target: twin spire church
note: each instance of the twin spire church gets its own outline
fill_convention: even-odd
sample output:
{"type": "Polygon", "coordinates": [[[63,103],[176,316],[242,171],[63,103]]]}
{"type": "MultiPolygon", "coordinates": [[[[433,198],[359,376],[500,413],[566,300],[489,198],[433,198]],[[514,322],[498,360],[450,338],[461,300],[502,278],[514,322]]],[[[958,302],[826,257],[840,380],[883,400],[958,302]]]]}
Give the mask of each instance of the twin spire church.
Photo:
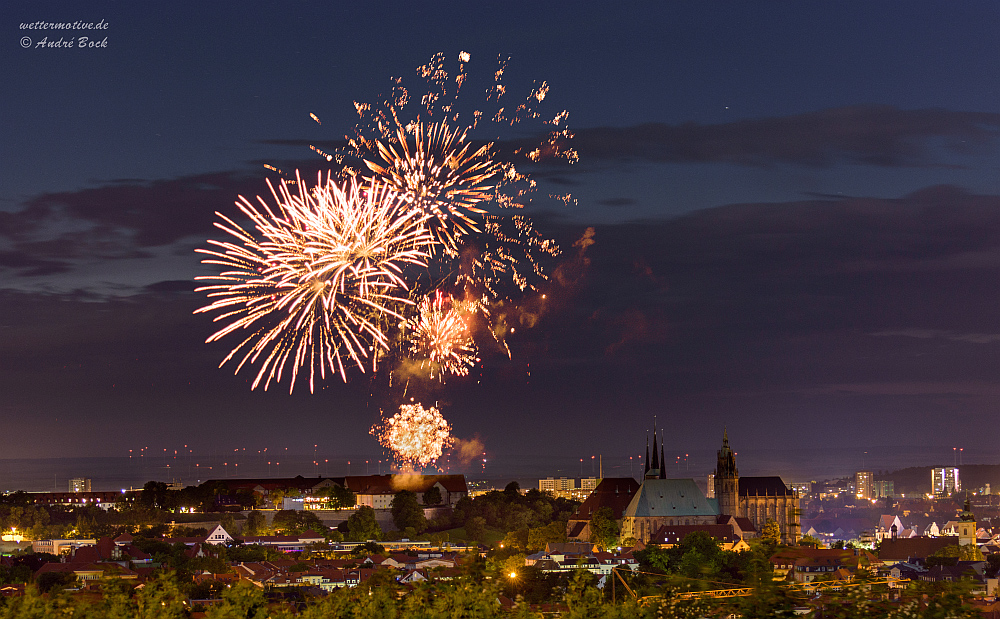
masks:
{"type": "Polygon", "coordinates": [[[788,488],[780,477],[740,477],[733,452],[729,444],[728,433],[724,431],[722,447],[718,452],[714,483],[715,498],[707,499],[693,479],[667,479],[663,448],[662,429],[658,446],[654,420],[653,452],[651,461],[647,436],[645,477],[639,488],[622,514],[622,537],[634,537],[645,544],[661,526],[726,524],[732,518],[745,519],[741,527],[746,534],[750,524],[758,532],[762,531],[766,522],[772,520],[778,525],[782,542],[795,544],[799,537],[798,511],[799,505],[797,492],[788,488]]]}
{"type": "Polygon", "coordinates": [[[662,428],[661,435],[659,459],[657,456],[656,420],[654,415],[653,434],[653,451],[652,462],[650,459],[649,440],[648,433],[646,439],[645,468],[644,479],[666,479],[665,473],[666,463],[663,454],[662,428]]]}

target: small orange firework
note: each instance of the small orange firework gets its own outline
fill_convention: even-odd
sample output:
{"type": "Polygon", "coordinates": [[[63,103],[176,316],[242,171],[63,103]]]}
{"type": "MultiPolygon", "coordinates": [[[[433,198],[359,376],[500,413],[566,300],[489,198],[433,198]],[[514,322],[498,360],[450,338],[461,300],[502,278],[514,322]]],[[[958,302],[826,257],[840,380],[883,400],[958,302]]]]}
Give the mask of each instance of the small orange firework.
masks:
{"type": "Polygon", "coordinates": [[[235,238],[235,242],[208,241],[214,248],[196,250],[208,256],[202,263],[221,266],[221,274],[195,278],[218,282],[196,290],[207,292],[211,303],[194,313],[221,311],[214,321],[231,321],[206,341],[211,342],[235,332],[245,332],[245,339],[231,351],[222,364],[242,354],[236,372],[249,362],[263,362],[252,387],[256,388],[263,380],[265,391],[272,379],[279,383],[287,363],[290,367],[290,392],[294,387],[299,368],[308,366],[311,392],[317,368],[322,378],[328,369],[346,379],[345,365],[355,365],[363,371],[365,360],[370,357],[374,367],[377,349],[389,347],[382,326],[391,317],[402,321],[401,309],[412,302],[407,298],[408,284],[403,271],[407,264],[425,266],[431,239],[420,217],[394,192],[383,185],[362,185],[353,180],[340,187],[329,176],[310,191],[296,174],[299,195],[292,195],[284,182],[278,191],[268,182],[278,210],[274,210],[258,196],[259,207],[241,196],[237,206],[256,228],[256,236],[222,214],[215,226],[235,238]]]}
{"type": "Polygon", "coordinates": [[[467,376],[470,369],[478,360],[475,344],[470,335],[470,326],[471,310],[456,302],[449,296],[436,291],[421,302],[418,308],[418,315],[407,322],[406,327],[412,334],[409,339],[411,353],[421,358],[421,367],[429,368],[431,379],[437,375],[442,381],[445,373],[461,376],[467,376]]]}
{"type": "Polygon", "coordinates": [[[394,459],[402,465],[425,467],[435,462],[454,441],[451,435],[451,427],[436,407],[425,408],[419,403],[401,405],[398,413],[371,428],[370,433],[377,438],[381,445],[393,452],[394,459]]]}

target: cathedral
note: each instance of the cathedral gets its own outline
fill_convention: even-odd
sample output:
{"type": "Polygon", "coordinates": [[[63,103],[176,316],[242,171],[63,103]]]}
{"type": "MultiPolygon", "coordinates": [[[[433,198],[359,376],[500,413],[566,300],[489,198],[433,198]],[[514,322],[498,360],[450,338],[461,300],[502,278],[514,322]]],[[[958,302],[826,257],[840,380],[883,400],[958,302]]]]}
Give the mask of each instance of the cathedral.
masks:
{"type": "Polygon", "coordinates": [[[771,520],[777,523],[780,531],[780,541],[789,544],[796,544],[800,536],[798,519],[799,507],[799,498],[797,492],[788,488],[780,477],[740,477],[735,460],[735,454],[730,447],[727,433],[724,429],[722,448],[718,452],[714,484],[715,495],[720,513],[749,519],[758,532],[762,532],[766,521],[771,520]]]}
{"type": "Polygon", "coordinates": [[[647,435],[645,476],[643,481],[622,514],[622,537],[633,537],[645,543],[663,526],[694,525],[706,525],[720,523],[734,518],[745,523],[743,530],[749,534],[750,523],[759,535],[769,519],[778,524],[781,542],[793,544],[799,539],[798,493],[787,488],[780,477],[740,477],[735,460],[735,454],[729,446],[728,435],[724,430],[722,449],[718,451],[717,465],[714,482],[715,498],[706,498],[693,479],[666,479],[662,434],[658,445],[654,420],[653,450],[651,460],[647,435]]]}

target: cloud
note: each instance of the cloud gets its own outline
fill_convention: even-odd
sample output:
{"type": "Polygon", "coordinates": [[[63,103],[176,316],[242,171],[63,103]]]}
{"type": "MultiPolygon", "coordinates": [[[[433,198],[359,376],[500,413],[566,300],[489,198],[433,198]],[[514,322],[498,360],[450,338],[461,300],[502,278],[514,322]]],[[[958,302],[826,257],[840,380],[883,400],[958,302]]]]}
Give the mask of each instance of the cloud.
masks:
{"type": "Polygon", "coordinates": [[[904,337],[920,339],[942,339],[953,341],[965,342],[975,344],[989,344],[1000,340],[1000,334],[994,333],[959,333],[943,330],[912,328],[892,331],[881,331],[872,333],[873,336],[880,337],[904,337]]]}
{"type": "Polygon", "coordinates": [[[169,245],[187,237],[208,235],[214,228],[215,210],[232,213],[231,206],[239,194],[251,196],[268,192],[261,180],[236,172],[220,172],[145,182],[127,179],[95,188],[44,194],[29,199],[18,212],[3,213],[0,219],[0,239],[5,239],[8,249],[0,265],[17,270],[20,276],[64,272],[83,261],[149,257],[148,249],[169,245]]]}
{"type": "Polygon", "coordinates": [[[985,396],[995,397],[1000,395],[1000,384],[993,382],[961,381],[922,381],[918,382],[881,382],[837,384],[823,385],[817,388],[803,391],[812,395],[850,394],[876,396],[943,396],[947,397],[960,396],[970,396],[974,397],[985,396]]]}
{"type": "Polygon", "coordinates": [[[634,205],[637,201],[631,198],[617,197],[619,198],[611,198],[598,200],[597,203],[603,206],[620,207],[634,205]]]}
{"type": "Polygon", "coordinates": [[[845,162],[888,167],[915,166],[944,166],[934,154],[939,145],[952,152],[971,152],[994,140],[1000,131],[1000,114],[952,111],[940,109],[905,110],[889,106],[849,106],[791,116],[745,120],[715,125],[688,123],[677,125],[655,123],[619,128],[609,127],[577,130],[574,144],[582,159],[640,159],[661,162],[692,163],[725,163],[760,166],[781,162],[819,167],[845,162]]]}

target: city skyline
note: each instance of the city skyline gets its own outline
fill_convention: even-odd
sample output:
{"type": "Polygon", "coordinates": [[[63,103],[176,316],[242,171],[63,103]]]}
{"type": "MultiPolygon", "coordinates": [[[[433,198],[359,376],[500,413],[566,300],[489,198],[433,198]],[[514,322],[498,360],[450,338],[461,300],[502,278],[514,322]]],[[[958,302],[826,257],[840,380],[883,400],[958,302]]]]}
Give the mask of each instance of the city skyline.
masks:
{"type": "Polygon", "coordinates": [[[498,56],[509,59],[512,91],[546,80],[551,111],[567,110],[580,163],[533,168],[543,193],[572,193],[570,204],[539,200],[527,208],[538,230],[558,241],[564,252],[547,265],[554,277],[536,294],[519,299],[507,354],[487,350],[470,376],[413,386],[410,395],[440,406],[456,437],[506,458],[544,454],[572,463],[585,454],[637,454],[654,414],[665,428],[666,456],[715,452],[724,427],[746,456],[821,445],[859,459],[875,448],[927,455],[926,465],[946,466],[956,444],[969,464],[998,462],[987,432],[969,431],[994,422],[1000,346],[1000,181],[997,8],[985,2],[947,8],[919,2],[904,14],[888,3],[853,3],[835,7],[627,6],[613,12],[594,2],[567,13],[523,3],[480,9],[446,4],[428,10],[316,6],[272,14],[259,7],[177,5],[163,16],[137,5],[52,3],[39,7],[11,7],[6,21],[11,60],[0,72],[10,88],[0,95],[4,187],[0,191],[0,417],[2,458],[121,456],[129,449],[186,445],[206,453],[216,444],[288,447],[302,454],[320,440],[330,453],[379,453],[370,427],[402,402],[381,373],[328,378],[316,388],[250,390],[253,375],[216,367],[230,348],[204,342],[214,329],[192,279],[206,272],[194,250],[214,235],[215,210],[233,215],[236,197],[267,193],[265,162],[285,170],[317,170],[326,164],[307,147],[336,143],[354,126],[354,101],[368,101],[436,53],[470,52],[470,79],[490,77],[498,56]],[[45,49],[36,45],[47,32],[19,27],[22,23],[106,20],[107,49],[45,49]]]}

